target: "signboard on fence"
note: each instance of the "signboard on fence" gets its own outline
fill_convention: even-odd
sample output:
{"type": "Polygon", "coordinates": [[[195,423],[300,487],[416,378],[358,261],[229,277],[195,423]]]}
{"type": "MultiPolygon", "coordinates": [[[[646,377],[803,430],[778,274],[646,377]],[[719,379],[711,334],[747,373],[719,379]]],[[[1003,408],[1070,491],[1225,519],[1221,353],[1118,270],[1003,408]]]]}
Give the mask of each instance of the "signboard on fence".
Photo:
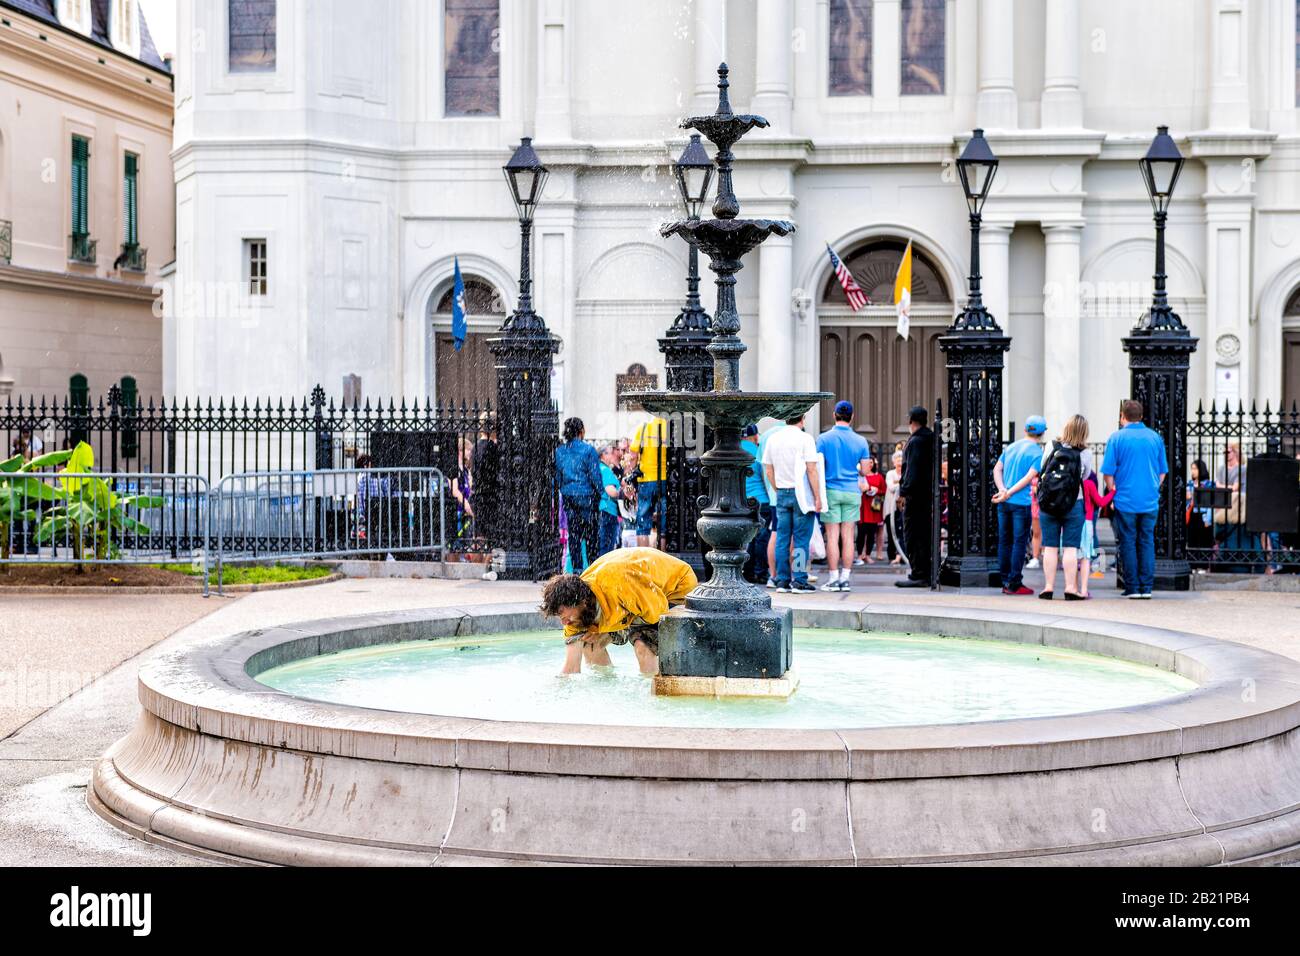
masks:
{"type": "Polygon", "coordinates": [[[1300,530],[1300,461],[1282,456],[1263,455],[1250,458],[1247,470],[1248,478],[1246,499],[1247,529],[1251,534],[1268,532],[1295,533],[1300,530]]]}

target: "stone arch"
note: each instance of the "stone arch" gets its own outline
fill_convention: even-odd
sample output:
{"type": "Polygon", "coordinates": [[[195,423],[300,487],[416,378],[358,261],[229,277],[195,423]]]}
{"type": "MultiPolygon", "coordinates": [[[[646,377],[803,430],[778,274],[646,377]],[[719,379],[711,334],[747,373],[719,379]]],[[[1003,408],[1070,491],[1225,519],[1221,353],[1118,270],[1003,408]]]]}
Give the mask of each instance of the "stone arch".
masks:
{"type": "Polygon", "coordinates": [[[577,284],[577,302],[661,302],[675,298],[679,292],[684,295],[685,285],[685,259],[674,257],[664,245],[635,240],[616,245],[597,256],[583,273],[577,284]]]}
{"type": "MultiPolygon", "coordinates": [[[[403,304],[403,395],[423,399],[436,394],[434,366],[434,341],[430,319],[431,300],[454,276],[456,255],[445,255],[425,266],[408,289],[403,304]]],[[[504,309],[507,314],[514,309],[518,293],[517,283],[512,272],[494,259],[472,253],[459,253],[462,275],[480,276],[501,294],[504,309]]]]}
{"type": "MultiPolygon", "coordinates": [[[[1155,240],[1147,237],[1132,237],[1114,243],[1093,256],[1081,270],[1081,279],[1086,282],[1116,281],[1115,276],[1121,273],[1120,281],[1130,281],[1130,276],[1121,275],[1127,270],[1133,273],[1132,278],[1145,278],[1148,287],[1147,300],[1154,270],[1155,240]]],[[[1166,275],[1171,300],[1185,300],[1191,302],[1204,295],[1204,281],[1199,271],[1189,258],[1176,247],[1166,241],[1166,275]]]]}
{"type": "MultiPolygon", "coordinates": [[[[907,244],[907,239],[891,236],[877,236],[839,254],[842,261],[875,305],[890,304],[897,268],[907,244]]],[[[940,266],[934,261],[925,247],[913,243],[912,303],[951,303],[955,300],[945,280],[940,266]]],[[[833,272],[829,268],[818,292],[819,302],[824,306],[843,304],[843,290],[833,272]]]]}
{"type": "Polygon", "coordinates": [[[1287,304],[1300,288],[1300,258],[1277,269],[1260,290],[1254,314],[1256,370],[1254,378],[1256,383],[1255,398],[1277,402],[1283,394],[1283,371],[1282,350],[1285,328],[1289,323],[1284,318],[1287,304]]]}
{"type": "MultiPolygon", "coordinates": [[[[1083,413],[1097,429],[1115,420],[1116,402],[1127,395],[1130,387],[1127,356],[1121,342],[1151,303],[1156,242],[1149,236],[1136,236],[1114,242],[1090,258],[1080,269],[1080,323],[1079,366],[1083,387],[1083,413]]],[[[1186,253],[1166,242],[1166,270],[1170,304],[1194,336],[1202,337],[1207,324],[1203,277],[1186,253]]],[[[1191,361],[1188,384],[1193,406],[1205,392],[1212,373],[1213,343],[1202,343],[1191,361]]]]}
{"type": "Polygon", "coordinates": [[[628,423],[620,417],[611,400],[616,392],[616,375],[636,362],[663,381],[663,358],[657,342],[674,317],[686,292],[685,244],[676,239],[655,242],[633,239],[600,251],[578,275],[570,338],[559,360],[565,381],[584,384],[564,394],[563,413],[584,418],[589,437],[613,438],[630,433],[628,423]]]}

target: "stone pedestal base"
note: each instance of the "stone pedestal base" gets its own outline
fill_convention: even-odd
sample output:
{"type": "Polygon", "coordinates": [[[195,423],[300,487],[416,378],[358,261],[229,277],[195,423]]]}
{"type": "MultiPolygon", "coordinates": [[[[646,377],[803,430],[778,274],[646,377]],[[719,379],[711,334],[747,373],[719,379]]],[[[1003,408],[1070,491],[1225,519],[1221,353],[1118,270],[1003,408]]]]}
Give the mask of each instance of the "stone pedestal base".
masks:
{"type": "Polygon", "coordinates": [[[787,698],[795,692],[799,683],[797,674],[792,670],[778,678],[745,678],[655,675],[653,683],[654,694],[665,696],[698,696],[719,698],[742,697],[787,698]]]}
{"type": "Polygon", "coordinates": [[[664,677],[718,678],[770,680],[783,678],[792,666],[792,612],[789,608],[776,609],[761,606],[739,611],[701,611],[686,607],[673,608],[660,619],[658,633],[660,674],[664,677]]]}

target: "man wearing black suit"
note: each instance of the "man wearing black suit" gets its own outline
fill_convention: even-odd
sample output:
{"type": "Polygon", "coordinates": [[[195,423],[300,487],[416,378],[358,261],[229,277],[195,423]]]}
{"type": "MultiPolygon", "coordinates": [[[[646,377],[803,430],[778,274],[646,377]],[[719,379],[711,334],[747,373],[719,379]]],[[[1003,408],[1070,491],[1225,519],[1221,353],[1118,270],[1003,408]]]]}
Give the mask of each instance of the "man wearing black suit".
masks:
{"type": "Polygon", "coordinates": [[[905,548],[910,564],[908,580],[894,582],[899,587],[930,587],[932,553],[932,508],[935,435],[928,425],[928,410],[921,406],[914,406],[909,412],[909,427],[911,435],[904,449],[904,458],[899,490],[898,506],[902,509],[904,521],[903,535],[905,548]]]}

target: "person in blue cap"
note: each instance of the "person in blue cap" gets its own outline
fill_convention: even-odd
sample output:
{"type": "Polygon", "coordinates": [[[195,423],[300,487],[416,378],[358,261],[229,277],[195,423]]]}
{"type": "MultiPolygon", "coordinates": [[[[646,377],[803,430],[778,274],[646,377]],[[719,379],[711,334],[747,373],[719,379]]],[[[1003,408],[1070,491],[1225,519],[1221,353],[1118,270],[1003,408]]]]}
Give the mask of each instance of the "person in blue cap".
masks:
{"type": "Polygon", "coordinates": [[[1011,595],[1029,595],[1034,592],[1023,584],[1025,557],[1032,526],[1032,490],[1029,484],[1004,499],[1008,488],[1016,486],[1031,470],[1036,470],[1042,459],[1047,423],[1042,415],[1032,415],[1026,421],[1023,438],[1006,447],[996,463],[993,474],[998,493],[994,499],[998,504],[998,551],[1002,592],[1011,595]]]}
{"type": "Polygon", "coordinates": [[[866,474],[865,463],[871,456],[869,444],[852,426],[854,410],[850,401],[840,400],[834,408],[834,425],[818,437],[816,450],[824,456],[827,492],[827,500],[821,518],[824,527],[829,579],[822,587],[823,591],[843,592],[851,590],[851,571],[853,563],[856,526],[861,512],[862,490],[860,479],[866,474]]]}

